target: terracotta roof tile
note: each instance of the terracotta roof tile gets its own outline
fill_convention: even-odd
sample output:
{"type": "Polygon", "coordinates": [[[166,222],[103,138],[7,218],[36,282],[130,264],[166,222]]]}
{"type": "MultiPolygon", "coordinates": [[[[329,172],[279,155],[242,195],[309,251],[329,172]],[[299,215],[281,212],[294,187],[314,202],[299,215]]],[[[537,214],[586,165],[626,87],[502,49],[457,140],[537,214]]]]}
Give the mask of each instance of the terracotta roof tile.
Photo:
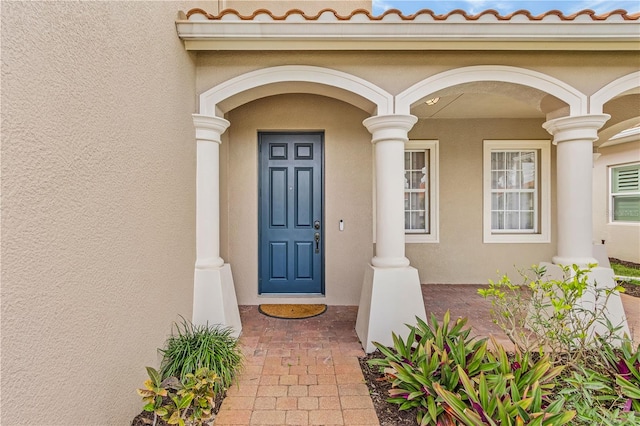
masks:
{"type": "Polygon", "coordinates": [[[445,21],[451,18],[462,18],[467,21],[476,21],[484,17],[491,16],[496,20],[503,21],[508,21],[516,17],[525,17],[530,21],[541,21],[547,18],[557,17],[562,21],[573,21],[581,17],[587,17],[594,21],[605,21],[615,16],[619,17],[626,21],[635,21],[640,20],[640,13],[629,14],[626,10],[619,9],[598,15],[592,10],[583,10],[570,15],[564,15],[561,11],[553,10],[534,16],[529,10],[519,10],[507,15],[501,15],[495,10],[490,9],[477,14],[469,14],[463,10],[457,9],[445,14],[436,15],[432,10],[424,9],[410,15],[404,15],[400,10],[391,9],[378,16],[372,15],[368,10],[362,9],[354,10],[351,14],[344,16],[332,9],[324,9],[313,15],[308,15],[298,8],[287,11],[284,15],[277,16],[267,9],[260,9],[255,11],[250,15],[242,15],[234,9],[225,9],[215,16],[201,9],[197,8],[189,10],[186,14],[187,18],[195,14],[203,15],[209,20],[221,20],[227,15],[245,21],[253,20],[257,15],[266,15],[275,21],[283,21],[293,15],[301,16],[306,21],[318,21],[321,16],[326,14],[333,15],[337,21],[350,21],[355,15],[364,16],[371,21],[382,21],[389,17],[399,18],[403,21],[412,21],[420,17],[428,16],[435,21],[445,21]]]}

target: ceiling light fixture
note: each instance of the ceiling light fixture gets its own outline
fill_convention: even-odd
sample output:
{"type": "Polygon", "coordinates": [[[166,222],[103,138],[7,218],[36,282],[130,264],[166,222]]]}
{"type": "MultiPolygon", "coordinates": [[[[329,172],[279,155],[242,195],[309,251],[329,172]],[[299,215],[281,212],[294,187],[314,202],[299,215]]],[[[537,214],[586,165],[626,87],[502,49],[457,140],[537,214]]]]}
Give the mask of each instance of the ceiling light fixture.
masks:
{"type": "Polygon", "coordinates": [[[425,101],[426,104],[430,106],[434,105],[438,102],[440,98],[438,97],[434,97],[436,98],[429,99],[425,101]]]}

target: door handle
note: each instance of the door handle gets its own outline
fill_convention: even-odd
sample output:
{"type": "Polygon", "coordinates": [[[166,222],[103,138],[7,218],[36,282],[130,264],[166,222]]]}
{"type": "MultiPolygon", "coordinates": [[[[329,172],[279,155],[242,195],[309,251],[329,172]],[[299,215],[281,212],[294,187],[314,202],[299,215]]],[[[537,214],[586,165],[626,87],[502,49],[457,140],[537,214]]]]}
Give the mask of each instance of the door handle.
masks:
{"type": "Polygon", "coordinates": [[[316,254],[319,253],[319,247],[320,237],[320,233],[316,232],[314,235],[315,245],[315,252],[316,254]]]}

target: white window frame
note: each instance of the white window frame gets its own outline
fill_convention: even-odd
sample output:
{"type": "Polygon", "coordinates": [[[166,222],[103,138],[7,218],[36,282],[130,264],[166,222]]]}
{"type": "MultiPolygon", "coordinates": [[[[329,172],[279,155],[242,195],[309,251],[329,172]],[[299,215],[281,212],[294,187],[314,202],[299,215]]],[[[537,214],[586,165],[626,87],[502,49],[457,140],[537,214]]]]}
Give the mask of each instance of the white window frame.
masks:
{"type": "Polygon", "coordinates": [[[439,190],[438,174],[439,157],[438,140],[411,140],[405,143],[405,151],[429,151],[428,160],[429,175],[428,202],[428,223],[429,233],[423,233],[405,232],[405,243],[439,243],[439,222],[438,218],[439,190]]]}
{"type": "Polygon", "coordinates": [[[613,193],[613,177],[614,169],[618,168],[634,166],[640,166],[640,163],[636,162],[631,163],[610,165],[608,175],[609,179],[607,192],[608,191],[609,216],[608,218],[609,224],[618,225],[636,226],[640,226],[640,221],[626,221],[614,220],[614,197],[618,196],[631,195],[640,195],[640,191],[617,193],[613,193]]]}
{"type": "Polygon", "coordinates": [[[549,243],[551,234],[551,212],[550,203],[551,167],[550,148],[551,144],[550,140],[483,140],[483,243],[549,243]],[[537,228],[534,233],[510,232],[493,232],[491,218],[491,197],[492,193],[491,182],[491,152],[505,150],[534,150],[538,151],[537,183],[539,187],[538,193],[536,214],[538,218],[537,228]]]}

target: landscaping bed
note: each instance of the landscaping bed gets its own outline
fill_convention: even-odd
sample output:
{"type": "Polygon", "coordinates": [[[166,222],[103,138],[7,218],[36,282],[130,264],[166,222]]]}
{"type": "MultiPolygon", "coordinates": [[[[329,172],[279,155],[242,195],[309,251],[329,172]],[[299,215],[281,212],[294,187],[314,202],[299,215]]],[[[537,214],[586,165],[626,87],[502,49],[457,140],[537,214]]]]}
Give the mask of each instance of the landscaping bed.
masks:
{"type": "Polygon", "coordinates": [[[614,258],[609,258],[610,262],[615,273],[618,275],[634,277],[638,277],[637,279],[633,279],[634,282],[628,281],[620,281],[619,284],[625,288],[625,294],[635,297],[640,297],[640,264],[635,263],[614,258]]]}
{"type": "Polygon", "coordinates": [[[625,290],[624,294],[638,298],[640,298],[640,285],[635,284],[628,282],[623,281],[619,283],[625,290]]]}
{"type": "Polygon", "coordinates": [[[381,426],[416,426],[416,409],[406,410],[399,410],[398,405],[387,402],[389,396],[388,392],[391,387],[390,381],[384,380],[377,367],[373,367],[368,364],[368,360],[385,358],[380,351],[376,351],[359,359],[365,382],[369,388],[369,392],[381,426]]]}
{"type": "MultiPolygon", "coordinates": [[[[469,338],[469,329],[464,327],[466,319],[451,321],[448,311],[441,322],[434,316],[427,322],[419,320],[406,338],[395,337],[392,348],[375,344],[378,350],[360,359],[362,371],[381,425],[386,426],[423,424],[453,425],[458,424],[507,424],[524,419],[523,425],[545,417],[545,424],[588,426],[594,424],[640,424],[640,347],[627,338],[616,337],[616,326],[606,321],[606,300],[613,291],[596,287],[589,290],[589,270],[576,268],[564,268],[564,279],[546,280],[542,269],[533,267],[526,283],[527,292],[506,277],[478,291],[481,296],[491,301],[491,317],[517,348],[508,353],[493,339],[489,350],[486,343],[469,338]],[[580,301],[585,291],[592,291],[596,302],[595,309],[583,306],[580,301]],[[593,324],[606,325],[607,330],[594,339],[587,337],[593,324]]],[[[638,296],[636,284],[626,282],[625,287],[632,296],[638,296]]]]}
{"type": "Polygon", "coordinates": [[[182,323],[175,323],[171,334],[159,351],[163,357],[160,370],[146,366],[149,378],[144,382],[143,387],[137,390],[143,401],[143,411],[133,419],[131,426],[159,425],[163,426],[171,424],[212,426],[228,389],[242,368],[243,358],[237,339],[232,336],[232,329],[220,326],[196,325],[182,318],[182,323]]]}
{"type": "MultiPolygon", "coordinates": [[[[130,426],[148,426],[153,424],[154,416],[154,412],[143,411],[135,417],[132,422],[130,426]]],[[[226,393],[217,393],[214,399],[213,418],[208,422],[203,423],[208,426],[213,425],[215,418],[226,395],[226,393]]],[[[170,425],[159,417],[156,422],[156,426],[168,426],[170,425]]],[[[167,398],[163,400],[163,405],[170,403],[168,398],[167,398]]]]}

